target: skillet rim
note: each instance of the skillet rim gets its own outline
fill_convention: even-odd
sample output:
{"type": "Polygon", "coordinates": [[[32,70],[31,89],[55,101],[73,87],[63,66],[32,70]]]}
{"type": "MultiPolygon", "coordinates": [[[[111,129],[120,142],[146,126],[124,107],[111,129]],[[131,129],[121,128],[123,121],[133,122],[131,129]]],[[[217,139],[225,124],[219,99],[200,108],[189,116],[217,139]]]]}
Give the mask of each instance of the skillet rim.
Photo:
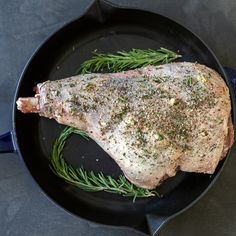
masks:
{"type": "MultiPolygon", "coordinates": [[[[77,214],[70,211],[64,207],[60,204],[47,193],[44,190],[41,186],[36,180],[31,173],[27,165],[21,152],[18,144],[18,140],[16,132],[16,113],[17,111],[16,106],[16,102],[21,85],[25,75],[33,60],[38,53],[44,46],[53,36],[61,31],[65,28],[80,20],[81,18],[87,14],[89,10],[96,6],[97,4],[101,7],[98,1],[94,0],[94,1],[90,3],[81,15],[74,18],[69,21],[51,33],[39,44],[34,51],[27,61],[23,69],[16,86],[12,109],[13,109],[12,116],[13,129],[12,134],[13,139],[13,144],[20,159],[27,170],[27,172],[31,177],[35,185],[37,185],[41,192],[55,205],[59,208],[62,209],[70,215],[78,217],[85,222],[98,226],[104,226],[108,227],[112,229],[117,229],[117,227],[121,229],[126,229],[133,230],[137,232],[141,231],[131,226],[106,224],[93,221],[82,217],[77,214]]],[[[208,46],[199,36],[192,32],[189,28],[170,18],[150,10],[143,10],[139,8],[135,7],[120,6],[116,4],[103,0],[103,4],[107,4],[108,6],[129,11],[129,10],[134,11],[144,12],[154,14],[166,19],[177,25],[187,31],[207,48],[209,52],[214,59],[220,69],[220,73],[227,85],[228,86],[231,100],[232,108],[231,112],[234,129],[234,133],[236,130],[235,124],[236,122],[236,111],[235,107],[236,102],[236,98],[234,94],[234,91],[231,85],[230,80],[225,71],[225,70],[216,56],[213,52],[208,46]]],[[[190,208],[200,200],[209,190],[214,184],[222,172],[225,165],[229,157],[230,157],[235,144],[229,149],[229,150],[220,167],[215,175],[211,180],[207,187],[190,203],[185,207],[177,212],[169,216],[165,216],[161,226],[167,223],[167,222],[190,208]]],[[[151,214],[160,218],[161,216],[155,214],[151,214]]]]}

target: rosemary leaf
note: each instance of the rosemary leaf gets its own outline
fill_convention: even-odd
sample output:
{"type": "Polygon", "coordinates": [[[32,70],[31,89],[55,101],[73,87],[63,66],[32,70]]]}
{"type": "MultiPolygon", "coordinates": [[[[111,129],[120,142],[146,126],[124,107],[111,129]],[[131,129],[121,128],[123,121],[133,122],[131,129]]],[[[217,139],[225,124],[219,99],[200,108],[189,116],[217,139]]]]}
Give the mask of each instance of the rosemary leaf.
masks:
{"type": "Polygon", "coordinates": [[[76,169],[71,166],[67,164],[63,158],[63,150],[67,140],[71,134],[77,134],[88,140],[88,137],[86,133],[80,130],[70,127],[66,127],[61,133],[59,137],[55,141],[52,149],[50,167],[55,175],[65,180],[69,184],[73,185],[85,191],[91,192],[104,191],[117,194],[120,194],[127,197],[133,197],[133,203],[136,198],[144,197],[159,196],[158,193],[152,190],[144,189],[136,186],[129,182],[125,177],[121,175],[117,180],[110,176],[106,176],[102,173],[95,174],[93,171],[87,171],[82,168],[83,167],[76,169]]]}
{"type": "Polygon", "coordinates": [[[127,52],[123,51],[116,52],[118,54],[105,54],[94,52],[94,56],[90,59],[84,62],[81,66],[80,70],[83,74],[88,73],[100,71],[107,69],[112,72],[118,72],[129,69],[133,69],[138,68],[149,65],[159,65],[169,63],[178,58],[182,56],[174,52],[164,48],[161,48],[157,50],[147,49],[148,50],[137,49],[133,49],[127,52]]]}

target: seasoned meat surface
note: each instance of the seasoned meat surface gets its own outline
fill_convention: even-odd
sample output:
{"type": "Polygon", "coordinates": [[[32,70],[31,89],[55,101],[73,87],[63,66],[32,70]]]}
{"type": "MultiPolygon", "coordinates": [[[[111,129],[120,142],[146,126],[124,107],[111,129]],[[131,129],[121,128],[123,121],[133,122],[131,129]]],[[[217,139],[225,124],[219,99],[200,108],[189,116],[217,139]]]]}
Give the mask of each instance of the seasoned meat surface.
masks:
{"type": "Polygon", "coordinates": [[[183,63],[173,63],[160,66],[150,66],[139,69],[118,73],[80,75],[56,81],[47,81],[38,85],[35,98],[19,98],[17,102],[19,110],[23,112],[37,112],[42,116],[55,119],[57,122],[84,130],[114,159],[129,180],[136,185],[150,189],[154,188],[167,178],[175,175],[178,169],[190,172],[213,173],[219,161],[226,156],[228,150],[233,144],[234,136],[231,118],[231,106],[228,88],[218,73],[206,66],[195,63],[181,62],[183,63]]]}

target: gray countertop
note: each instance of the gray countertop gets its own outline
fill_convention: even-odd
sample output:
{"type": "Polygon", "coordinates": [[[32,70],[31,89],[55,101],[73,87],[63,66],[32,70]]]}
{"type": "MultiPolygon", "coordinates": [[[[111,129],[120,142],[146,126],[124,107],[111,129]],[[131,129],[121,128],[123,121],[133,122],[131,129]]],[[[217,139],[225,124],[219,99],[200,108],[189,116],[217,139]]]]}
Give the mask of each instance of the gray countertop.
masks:
{"type": "MultiPolygon", "coordinates": [[[[24,66],[30,56],[39,44],[54,31],[76,17],[80,16],[91,1],[87,0],[12,0],[8,1],[0,0],[0,7],[0,118],[0,134],[12,129],[11,117],[12,113],[12,104],[15,87],[24,66]]],[[[97,227],[73,216],[53,204],[35,185],[28,175],[18,157],[13,154],[1,154],[0,162],[0,235],[21,236],[50,236],[97,235],[128,236],[143,235],[131,230],[111,229],[105,227],[97,227]]],[[[147,1],[135,0],[129,1],[119,0],[111,1],[120,5],[133,6],[162,14],[182,24],[194,32],[204,40],[214,52],[223,65],[236,68],[236,45],[235,41],[236,35],[236,0],[207,0],[203,1],[195,0],[188,1],[184,0],[147,1]]],[[[227,163],[221,176],[209,192],[194,206],[168,223],[159,234],[161,236],[184,235],[208,235],[223,235],[232,236],[236,235],[236,158],[230,158],[227,163]]]]}

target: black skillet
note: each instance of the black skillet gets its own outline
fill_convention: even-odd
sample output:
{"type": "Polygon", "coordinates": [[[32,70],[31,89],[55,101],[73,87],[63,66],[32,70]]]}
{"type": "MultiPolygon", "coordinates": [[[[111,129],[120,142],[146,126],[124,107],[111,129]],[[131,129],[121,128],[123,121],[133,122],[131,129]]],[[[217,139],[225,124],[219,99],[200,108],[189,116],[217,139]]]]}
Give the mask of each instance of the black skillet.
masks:
{"type": "MultiPolygon", "coordinates": [[[[107,193],[87,193],[67,184],[53,174],[48,165],[52,143],[64,127],[52,120],[41,118],[37,115],[33,114],[24,115],[16,110],[15,101],[20,96],[33,96],[32,88],[38,83],[47,80],[54,80],[69,76],[74,75],[82,62],[91,57],[91,52],[96,49],[100,52],[116,52],[120,50],[128,50],[132,48],[155,49],[163,47],[180,52],[183,56],[181,61],[189,61],[202,63],[218,71],[225,80],[229,87],[233,106],[232,115],[235,125],[235,99],[233,93],[234,84],[230,83],[230,78],[236,77],[235,71],[231,70],[228,76],[210,49],[195,35],[180,25],[160,15],[134,9],[127,9],[114,6],[109,3],[95,1],[82,17],[73,21],[48,38],[44,44],[38,48],[29,61],[22,74],[16,92],[13,111],[13,131],[0,137],[0,152],[16,152],[25,164],[31,175],[44,192],[56,203],[68,211],[87,220],[102,224],[110,225],[110,227],[130,227],[152,235],[156,234],[164,223],[193,205],[213,184],[221,172],[225,162],[221,162],[213,175],[209,175],[179,172],[176,176],[166,181],[158,190],[162,198],[137,199],[134,204],[131,199],[107,193]]],[[[85,169],[99,171],[117,177],[121,172],[119,168],[111,158],[99,147],[92,141],[86,141],[75,135],[69,141],[65,151],[65,159],[74,166],[78,167],[83,165],[85,169]]],[[[229,151],[227,158],[231,156],[229,151]]]]}

